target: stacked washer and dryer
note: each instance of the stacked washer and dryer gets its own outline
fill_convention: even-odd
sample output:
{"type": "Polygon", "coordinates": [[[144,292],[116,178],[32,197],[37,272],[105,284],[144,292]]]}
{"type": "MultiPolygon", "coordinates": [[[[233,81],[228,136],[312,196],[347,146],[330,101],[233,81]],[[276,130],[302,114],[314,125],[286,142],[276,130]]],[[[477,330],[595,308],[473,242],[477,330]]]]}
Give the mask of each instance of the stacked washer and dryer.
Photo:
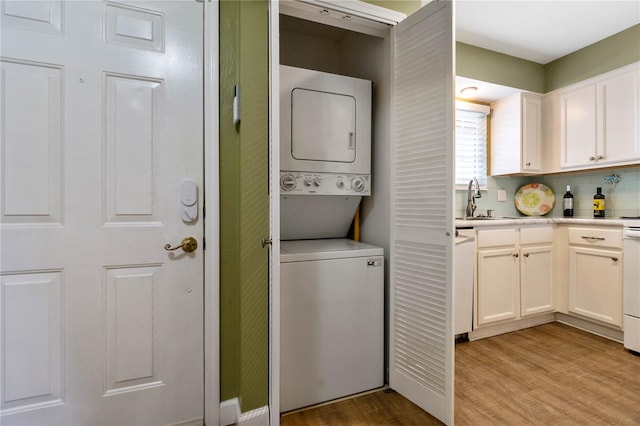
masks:
{"type": "Polygon", "coordinates": [[[280,409],[284,412],[384,386],[384,266],[383,249],[345,238],[348,232],[362,197],[371,195],[371,103],[372,85],[370,81],[282,65],[280,69],[280,100],[281,272],[281,286],[280,409]]]}

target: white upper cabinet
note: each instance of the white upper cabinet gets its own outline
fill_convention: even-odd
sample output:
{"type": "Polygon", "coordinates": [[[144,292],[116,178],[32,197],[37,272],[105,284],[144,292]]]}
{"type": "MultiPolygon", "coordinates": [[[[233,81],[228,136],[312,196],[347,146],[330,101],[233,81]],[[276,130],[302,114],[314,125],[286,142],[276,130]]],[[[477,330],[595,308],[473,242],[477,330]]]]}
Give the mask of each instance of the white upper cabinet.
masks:
{"type": "Polygon", "coordinates": [[[602,81],[597,84],[597,128],[598,154],[602,153],[603,159],[598,160],[602,163],[623,163],[630,162],[637,163],[640,157],[640,64],[636,64],[632,69],[619,75],[615,75],[602,81]]]}
{"type": "Polygon", "coordinates": [[[519,93],[491,104],[491,175],[504,175],[521,173],[536,174],[542,172],[541,155],[541,138],[542,96],[531,93],[519,93]]]}
{"type": "Polygon", "coordinates": [[[560,99],[561,105],[561,164],[562,168],[575,167],[590,167],[595,165],[596,137],[596,94],[595,85],[582,86],[563,92],[560,99]]]}
{"type": "Polygon", "coordinates": [[[562,169],[581,169],[633,164],[640,163],[640,64],[636,63],[631,65],[561,90],[560,95],[560,144],[561,148],[560,165],[562,169]]]}

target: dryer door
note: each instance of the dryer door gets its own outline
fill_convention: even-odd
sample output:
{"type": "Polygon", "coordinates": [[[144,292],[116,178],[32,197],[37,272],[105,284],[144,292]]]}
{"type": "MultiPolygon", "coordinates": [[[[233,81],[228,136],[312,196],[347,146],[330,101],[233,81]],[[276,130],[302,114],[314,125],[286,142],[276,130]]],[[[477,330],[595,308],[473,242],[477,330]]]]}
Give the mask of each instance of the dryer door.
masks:
{"type": "Polygon", "coordinates": [[[335,93],[299,88],[295,88],[292,92],[292,133],[291,146],[293,159],[302,160],[321,161],[351,163],[355,161],[356,153],[356,100],[353,96],[335,93]]]}

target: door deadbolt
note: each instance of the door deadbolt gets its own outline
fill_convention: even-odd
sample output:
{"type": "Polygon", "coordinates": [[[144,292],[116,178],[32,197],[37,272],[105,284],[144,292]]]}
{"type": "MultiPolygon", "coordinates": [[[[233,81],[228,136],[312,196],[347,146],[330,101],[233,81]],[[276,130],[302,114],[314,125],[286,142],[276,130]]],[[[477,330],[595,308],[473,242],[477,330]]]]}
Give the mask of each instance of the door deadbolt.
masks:
{"type": "Polygon", "coordinates": [[[182,248],[184,252],[188,253],[193,252],[197,249],[198,245],[197,240],[192,237],[187,237],[182,240],[181,244],[171,248],[171,244],[166,244],[163,248],[168,251],[173,251],[182,248]]]}

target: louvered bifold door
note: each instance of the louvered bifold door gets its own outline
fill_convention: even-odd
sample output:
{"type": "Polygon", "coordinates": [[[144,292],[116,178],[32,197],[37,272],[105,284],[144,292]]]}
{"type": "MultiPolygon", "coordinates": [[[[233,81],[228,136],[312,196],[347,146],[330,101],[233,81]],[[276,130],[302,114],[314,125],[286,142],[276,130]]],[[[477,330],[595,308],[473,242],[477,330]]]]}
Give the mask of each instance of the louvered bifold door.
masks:
{"type": "Polygon", "coordinates": [[[394,32],[394,86],[392,164],[391,258],[390,386],[446,424],[453,423],[453,381],[452,276],[453,218],[454,132],[452,2],[432,2],[399,24],[394,32]]]}

